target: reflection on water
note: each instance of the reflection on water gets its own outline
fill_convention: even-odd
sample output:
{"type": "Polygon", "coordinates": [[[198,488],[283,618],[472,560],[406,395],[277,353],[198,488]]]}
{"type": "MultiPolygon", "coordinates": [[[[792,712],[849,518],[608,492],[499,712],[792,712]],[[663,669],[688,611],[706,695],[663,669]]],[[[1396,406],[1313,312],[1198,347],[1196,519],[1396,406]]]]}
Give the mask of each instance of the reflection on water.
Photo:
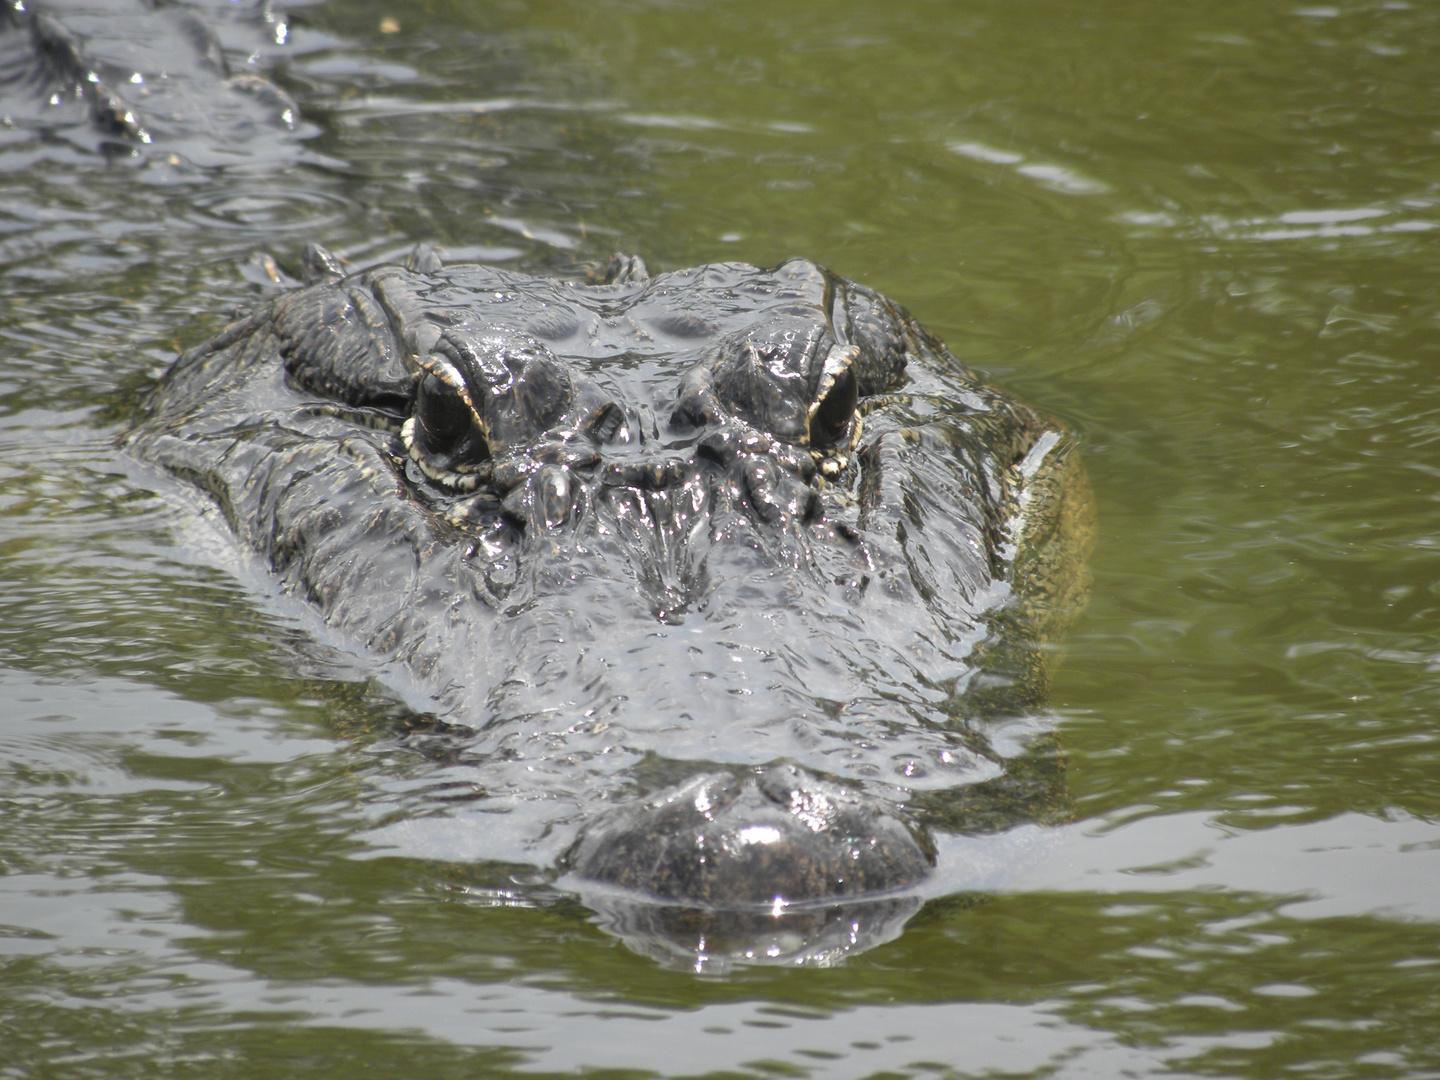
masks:
{"type": "MultiPolygon", "coordinates": [[[[6,1066],[21,1076],[72,1060],[75,1072],[290,1075],[297,1055],[337,1073],[355,1057],[373,1074],[631,1070],[640,1075],[1234,1075],[1422,1076],[1439,1070],[1436,730],[1437,279],[1431,7],[1419,4],[1071,8],[1055,4],[831,4],[822,20],[770,4],[433,4],[422,14],[338,0],[288,9],[295,50],[273,70],[317,129],[303,146],[216,170],[161,156],[117,162],[28,126],[0,126],[0,800],[0,977],[6,1066]],[[402,252],[419,239],[537,269],[636,248],[662,268],[730,257],[766,264],[802,253],[900,298],[964,360],[1079,427],[1101,511],[1093,596],[1053,686],[1077,820],[1049,842],[1027,846],[1020,879],[986,890],[985,852],[973,852],[980,893],[930,901],[898,937],[834,970],[741,969],[722,979],[668,970],[615,944],[569,895],[536,890],[519,867],[428,862],[421,843],[388,852],[372,838],[400,825],[376,791],[441,781],[390,735],[394,700],[344,673],[347,658],[266,590],[266,575],[125,473],[110,448],[134,392],[172,356],[262,293],[257,255],[291,259],[313,237],[361,262],[402,252]]],[[[417,838],[447,827],[439,816],[411,821],[417,838]]]]}

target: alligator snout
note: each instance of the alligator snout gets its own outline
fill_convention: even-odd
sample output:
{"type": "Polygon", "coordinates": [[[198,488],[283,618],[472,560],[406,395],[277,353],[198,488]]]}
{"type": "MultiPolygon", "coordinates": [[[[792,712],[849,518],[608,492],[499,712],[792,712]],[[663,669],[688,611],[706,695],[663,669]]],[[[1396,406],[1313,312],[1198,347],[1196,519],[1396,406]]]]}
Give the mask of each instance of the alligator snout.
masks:
{"type": "Polygon", "coordinates": [[[929,838],[886,803],[786,763],[738,776],[727,773],[705,774],[603,816],[587,827],[569,855],[569,866],[579,877],[638,891],[661,901],[706,908],[749,909],[852,899],[904,889],[925,878],[934,864],[934,850],[929,838]]]}

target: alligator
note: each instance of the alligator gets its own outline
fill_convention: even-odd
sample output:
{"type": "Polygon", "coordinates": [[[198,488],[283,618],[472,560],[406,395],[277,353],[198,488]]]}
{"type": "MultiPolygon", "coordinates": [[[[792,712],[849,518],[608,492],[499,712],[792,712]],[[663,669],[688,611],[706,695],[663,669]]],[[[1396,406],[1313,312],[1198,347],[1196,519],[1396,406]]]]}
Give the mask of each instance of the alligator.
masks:
{"type": "Polygon", "coordinates": [[[62,133],[113,156],[138,156],[157,146],[204,166],[250,159],[256,140],[295,135],[301,125],[297,106],[286,93],[254,69],[254,60],[286,40],[287,25],[268,3],[150,3],[143,0],[0,0],[0,117],[7,123],[62,133]],[[234,73],[226,57],[227,46],[246,55],[245,69],[234,73]],[[221,30],[233,39],[222,43],[221,30]]]}
{"type": "Polygon", "coordinates": [[[1083,603],[1091,503],[1073,438],[1061,425],[977,379],[896,302],[801,258],[768,270],[732,262],[651,275],[633,255],[577,281],[482,265],[446,265],[424,246],[405,262],[346,275],[334,254],[307,247],[306,284],[265,303],[178,358],[150,393],[126,443],[131,454],[199,489],[233,534],[382,676],[418,695],[479,778],[472,852],[500,862],[540,861],[634,948],[669,961],[713,958],[822,964],[895,935],[937,880],[937,837],[996,834],[1064,812],[1063,773],[1043,710],[1049,641],[1083,603]]]}

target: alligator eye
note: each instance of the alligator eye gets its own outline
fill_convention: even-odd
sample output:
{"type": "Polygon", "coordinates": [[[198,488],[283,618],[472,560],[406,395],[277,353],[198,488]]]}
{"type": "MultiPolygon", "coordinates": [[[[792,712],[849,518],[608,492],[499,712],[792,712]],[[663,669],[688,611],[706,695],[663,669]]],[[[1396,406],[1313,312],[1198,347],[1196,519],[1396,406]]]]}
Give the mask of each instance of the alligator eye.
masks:
{"type": "Polygon", "coordinates": [[[474,428],[474,421],[469,408],[456,391],[433,373],[426,373],[419,383],[415,406],[415,418],[426,449],[430,453],[440,455],[488,456],[488,448],[483,438],[472,440],[477,446],[466,446],[474,428]]]}
{"type": "Polygon", "coordinates": [[[858,401],[858,384],[854,368],[848,365],[835,379],[822,398],[812,409],[809,424],[810,444],[812,448],[822,450],[833,448],[845,440],[849,432],[858,401]]]}

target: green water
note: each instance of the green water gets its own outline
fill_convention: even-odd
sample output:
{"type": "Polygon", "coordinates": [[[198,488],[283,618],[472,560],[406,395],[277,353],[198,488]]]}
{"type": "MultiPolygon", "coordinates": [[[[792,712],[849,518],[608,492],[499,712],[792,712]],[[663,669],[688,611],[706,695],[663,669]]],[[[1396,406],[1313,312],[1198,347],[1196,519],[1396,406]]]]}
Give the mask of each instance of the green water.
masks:
{"type": "Polygon", "coordinates": [[[795,1076],[812,1077],[1440,1077],[1440,388],[1440,81],[1440,10],[1424,3],[1028,3],[429,3],[407,8],[340,0],[297,9],[280,78],[316,126],[290,152],[207,173],[167,159],[111,163],[82,146],[0,128],[0,1076],[795,1076]],[[187,509],[155,496],[111,448],[134,392],[175,353],[264,293],[257,253],[289,258],[313,238],[364,264],[428,239],[463,257],[545,269],[635,249],[661,270],[719,258],[769,264],[802,253],[900,299],[962,359],[1079,430],[1100,513],[1092,603],[1067,640],[1053,695],[1078,816],[1047,859],[992,896],[932,902],[897,939],[830,970],[740,969],[721,979],[661,969],[603,934],[575,901],[540,902],[493,872],[385,848],[374,839],[422,804],[437,776],[375,735],[394,713],[385,692],[314,661],[332,642],[187,509]]]}

